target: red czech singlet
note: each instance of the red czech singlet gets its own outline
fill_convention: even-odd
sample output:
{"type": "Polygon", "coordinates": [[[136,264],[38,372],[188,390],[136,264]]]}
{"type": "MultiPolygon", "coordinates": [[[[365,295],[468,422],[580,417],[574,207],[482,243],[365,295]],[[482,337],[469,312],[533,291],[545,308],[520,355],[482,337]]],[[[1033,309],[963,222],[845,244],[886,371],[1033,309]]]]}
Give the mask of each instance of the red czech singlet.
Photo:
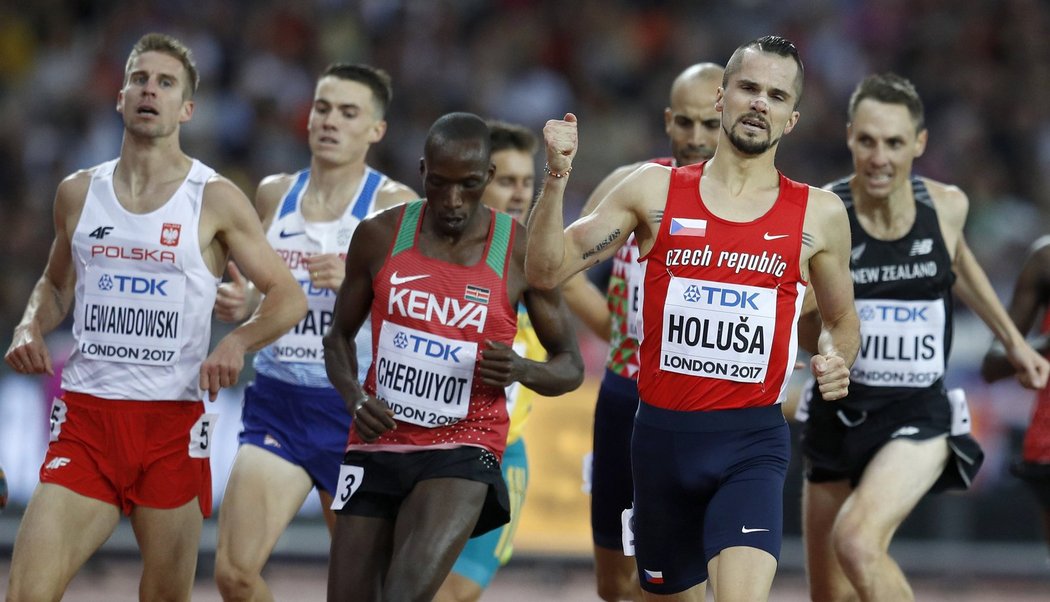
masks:
{"type": "Polygon", "coordinates": [[[652,249],[642,260],[647,262],[643,290],[640,395],[647,404],[678,411],[720,410],[773,405],[783,399],[797,348],[796,326],[806,286],[799,267],[802,231],[810,187],[780,176],[780,194],[769,211],[751,222],[732,222],[717,217],[705,207],[699,189],[703,163],[680,168],[672,168],[668,196],[662,221],[652,249]]]}
{"type": "Polygon", "coordinates": [[[507,214],[491,211],[491,225],[482,261],[466,267],[425,256],[417,247],[425,201],[417,201],[404,205],[398,232],[386,261],[373,280],[374,297],[371,310],[373,359],[364,387],[367,392],[386,401],[395,414],[398,425],[371,444],[365,444],[351,428],[349,447],[379,451],[402,451],[421,448],[448,448],[465,445],[483,447],[502,457],[508,434],[508,419],[504,389],[483,384],[476,365],[487,339],[512,345],[517,329],[517,312],[508,299],[506,281],[514,238],[514,222],[507,214]]]}

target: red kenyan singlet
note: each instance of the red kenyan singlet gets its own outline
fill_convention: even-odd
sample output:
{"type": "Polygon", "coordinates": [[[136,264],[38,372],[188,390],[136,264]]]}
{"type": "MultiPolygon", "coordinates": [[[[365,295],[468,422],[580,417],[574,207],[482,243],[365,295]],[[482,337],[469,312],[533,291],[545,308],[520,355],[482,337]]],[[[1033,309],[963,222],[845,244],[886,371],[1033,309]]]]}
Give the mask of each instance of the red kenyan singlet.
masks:
{"type": "Polygon", "coordinates": [[[517,329],[517,313],[508,300],[506,281],[514,239],[514,223],[508,215],[491,211],[491,226],[482,259],[472,266],[459,265],[425,256],[417,247],[425,201],[405,204],[395,241],[387,259],[373,281],[374,298],[371,311],[374,359],[365,382],[365,391],[385,400],[394,411],[399,426],[366,445],[352,428],[348,445],[360,449],[446,448],[463,445],[481,446],[501,457],[506,444],[508,421],[504,389],[483,384],[476,365],[487,339],[512,345],[517,329]]]}
{"type": "Polygon", "coordinates": [[[780,176],[780,194],[769,211],[751,222],[732,222],[717,217],[704,206],[699,187],[704,164],[672,169],[666,208],[652,250],[641,260],[646,261],[642,314],[641,369],[639,375],[639,394],[647,404],[678,411],[704,411],[766,406],[781,402],[793,366],[797,345],[796,327],[806,286],[799,268],[802,230],[810,187],[780,176]]]}

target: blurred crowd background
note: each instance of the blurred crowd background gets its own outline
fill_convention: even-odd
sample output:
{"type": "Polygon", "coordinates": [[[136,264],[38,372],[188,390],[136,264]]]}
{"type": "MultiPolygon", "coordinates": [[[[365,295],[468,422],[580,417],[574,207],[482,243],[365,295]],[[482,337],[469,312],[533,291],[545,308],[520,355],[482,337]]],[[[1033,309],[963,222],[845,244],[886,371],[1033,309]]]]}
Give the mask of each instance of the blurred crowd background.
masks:
{"type": "MultiPolygon", "coordinates": [[[[421,191],[418,168],[423,139],[434,118],[457,109],[524,124],[538,132],[547,119],[572,111],[579,117],[581,142],[566,206],[571,218],[599,180],[618,165],[668,153],[662,115],[673,76],[699,60],[724,63],[738,44],[774,32],[796,42],[807,70],[799,126],[781,142],[777,165],[789,177],[819,185],[849,173],[852,164],[845,143],[846,103],[852,88],[869,72],[894,71],[912,79],[925,101],[930,145],[916,165],[917,173],[959,185],[971,198],[967,238],[1005,303],[1027,245],[1050,228],[1050,5],[1044,0],[237,0],[222,1],[0,0],[0,266],[0,340],[4,348],[44,265],[53,231],[51,209],[55,187],[64,175],[117,156],[123,125],[114,108],[128,50],[144,32],[174,33],[194,51],[202,79],[193,120],[183,128],[183,149],[237,182],[250,197],[262,176],[307,166],[306,125],[316,75],[331,61],[367,62],[389,71],[395,84],[386,137],[370,151],[370,164],[421,191]]],[[[968,510],[934,522],[954,534],[1038,540],[1034,503],[1005,470],[1029,413],[1031,395],[1010,384],[984,387],[973,374],[991,336],[967,312],[959,312],[951,386],[968,386],[979,436],[990,455],[976,493],[965,496],[969,508],[989,504],[988,515],[1018,526],[996,530],[963,522],[985,510],[968,510]]],[[[0,423],[0,453],[20,453],[10,440],[21,399],[1,398],[0,423]]],[[[596,376],[603,351],[599,346],[587,362],[596,376]]]]}

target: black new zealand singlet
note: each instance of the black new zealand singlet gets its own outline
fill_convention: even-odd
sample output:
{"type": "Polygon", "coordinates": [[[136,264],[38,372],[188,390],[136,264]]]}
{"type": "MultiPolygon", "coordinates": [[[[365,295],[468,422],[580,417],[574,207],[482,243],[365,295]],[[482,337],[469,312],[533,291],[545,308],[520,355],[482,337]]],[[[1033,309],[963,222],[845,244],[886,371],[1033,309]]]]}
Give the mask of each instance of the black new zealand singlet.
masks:
{"type": "Polygon", "coordinates": [[[848,398],[838,401],[858,410],[873,410],[892,402],[922,396],[932,391],[943,392],[943,377],[951,343],[952,329],[951,287],[955,279],[948,250],[943,239],[936,211],[928,190],[921,178],[913,177],[911,182],[916,205],[916,216],[910,231],[900,239],[888,241],[873,238],[860,226],[848,180],[837,181],[831,188],[846,204],[852,235],[850,268],[861,327],[861,348],[852,369],[848,398]]]}

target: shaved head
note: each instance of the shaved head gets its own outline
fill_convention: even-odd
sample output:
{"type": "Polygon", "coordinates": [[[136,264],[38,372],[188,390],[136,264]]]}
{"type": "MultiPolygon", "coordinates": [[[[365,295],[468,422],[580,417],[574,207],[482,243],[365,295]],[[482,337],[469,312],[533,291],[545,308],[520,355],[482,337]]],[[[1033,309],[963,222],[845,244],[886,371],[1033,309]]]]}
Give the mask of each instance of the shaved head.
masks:
{"type": "Polygon", "coordinates": [[[685,89],[695,82],[703,82],[708,83],[712,81],[716,82],[716,86],[721,84],[724,71],[723,67],[714,63],[706,62],[692,65],[681,72],[675,79],[671,87],[670,94],[673,104],[676,95],[685,93],[685,89]]]}

